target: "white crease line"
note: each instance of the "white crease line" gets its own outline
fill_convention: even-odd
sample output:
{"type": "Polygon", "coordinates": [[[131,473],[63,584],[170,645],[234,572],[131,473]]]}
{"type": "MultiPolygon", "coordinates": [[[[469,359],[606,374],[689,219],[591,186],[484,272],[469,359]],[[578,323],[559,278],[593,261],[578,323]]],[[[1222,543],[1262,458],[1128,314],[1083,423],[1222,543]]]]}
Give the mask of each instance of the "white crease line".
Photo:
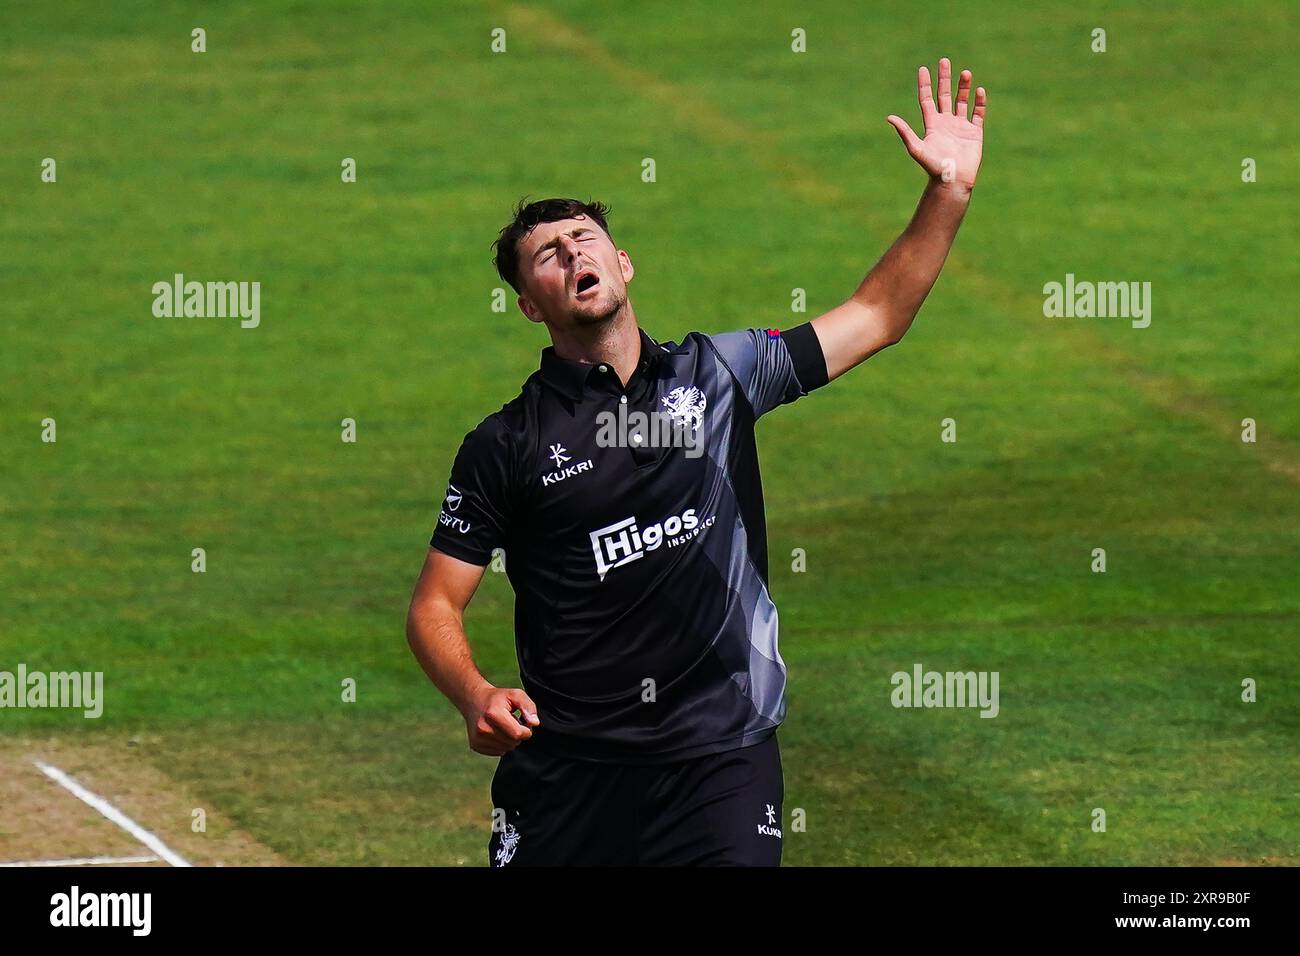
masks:
{"type": "Polygon", "coordinates": [[[157,836],[144,829],[107,801],[88,790],[60,769],[35,759],[34,764],[46,775],[69,791],[109,820],[128,832],[132,836],[170,864],[177,867],[189,867],[191,864],[164,844],[157,836]]]}
{"type": "Polygon", "coordinates": [[[75,866],[129,864],[155,862],[160,860],[160,856],[152,855],[119,857],[103,856],[87,858],[78,858],[54,860],[32,861],[0,862],[0,868],[11,867],[52,867],[75,866]]]}

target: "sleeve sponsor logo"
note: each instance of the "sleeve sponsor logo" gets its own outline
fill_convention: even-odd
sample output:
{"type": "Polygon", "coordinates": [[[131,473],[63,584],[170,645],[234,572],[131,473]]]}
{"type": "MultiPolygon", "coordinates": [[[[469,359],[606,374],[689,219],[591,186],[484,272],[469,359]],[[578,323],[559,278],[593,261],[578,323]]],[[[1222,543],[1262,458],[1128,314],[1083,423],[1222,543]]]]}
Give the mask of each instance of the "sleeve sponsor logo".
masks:
{"type": "Polygon", "coordinates": [[[454,512],[459,508],[463,497],[461,492],[453,485],[449,484],[445,499],[445,507],[447,511],[454,512]]]}
{"type": "Polygon", "coordinates": [[[463,493],[453,485],[449,483],[443,507],[439,516],[439,524],[463,534],[467,533],[471,530],[472,524],[451,514],[458,511],[463,499],[463,493]]]}

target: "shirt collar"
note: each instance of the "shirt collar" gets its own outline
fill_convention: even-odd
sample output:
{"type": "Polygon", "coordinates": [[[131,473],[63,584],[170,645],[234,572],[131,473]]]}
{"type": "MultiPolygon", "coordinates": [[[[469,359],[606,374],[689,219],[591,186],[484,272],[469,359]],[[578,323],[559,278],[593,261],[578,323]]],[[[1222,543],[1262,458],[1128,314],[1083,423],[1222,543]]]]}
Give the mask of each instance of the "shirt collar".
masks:
{"type": "MultiPolygon", "coordinates": [[[[542,379],[562,394],[577,402],[582,399],[584,390],[593,376],[599,374],[600,363],[585,363],[562,358],[556,354],[553,346],[548,346],[541,350],[540,371],[542,379]]],[[[638,364],[627,384],[627,388],[630,392],[640,379],[646,377],[657,365],[663,348],[642,329],[638,328],[641,348],[638,364]]]]}

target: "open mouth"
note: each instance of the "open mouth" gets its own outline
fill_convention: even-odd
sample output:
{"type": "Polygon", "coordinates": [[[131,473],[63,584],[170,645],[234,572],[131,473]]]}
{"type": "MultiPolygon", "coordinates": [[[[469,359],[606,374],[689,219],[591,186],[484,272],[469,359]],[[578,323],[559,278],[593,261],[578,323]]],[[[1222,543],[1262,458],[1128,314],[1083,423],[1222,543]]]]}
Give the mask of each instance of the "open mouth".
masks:
{"type": "Polygon", "coordinates": [[[580,273],[575,284],[575,293],[578,297],[582,297],[596,288],[599,284],[599,277],[591,271],[580,273]]]}

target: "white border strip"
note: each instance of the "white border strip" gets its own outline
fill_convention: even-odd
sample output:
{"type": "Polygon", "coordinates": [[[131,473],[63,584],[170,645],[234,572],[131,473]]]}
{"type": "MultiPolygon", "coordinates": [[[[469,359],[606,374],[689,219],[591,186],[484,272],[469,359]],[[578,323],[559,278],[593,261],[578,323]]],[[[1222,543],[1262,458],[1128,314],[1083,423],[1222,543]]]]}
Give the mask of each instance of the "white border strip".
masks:
{"type": "Polygon", "coordinates": [[[11,867],[51,867],[128,864],[146,863],[159,861],[160,857],[152,855],[118,857],[102,856],[86,858],[34,861],[0,862],[0,868],[11,867]]]}
{"type": "Polygon", "coordinates": [[[35,760],[34,764],[46,775],[112,822],[116,824],[172,866],[181,867],[191,867],[190,863],[169,848],[156,836],[140,826],[111,804],[85,788],[57,767],[35,760]]]}

